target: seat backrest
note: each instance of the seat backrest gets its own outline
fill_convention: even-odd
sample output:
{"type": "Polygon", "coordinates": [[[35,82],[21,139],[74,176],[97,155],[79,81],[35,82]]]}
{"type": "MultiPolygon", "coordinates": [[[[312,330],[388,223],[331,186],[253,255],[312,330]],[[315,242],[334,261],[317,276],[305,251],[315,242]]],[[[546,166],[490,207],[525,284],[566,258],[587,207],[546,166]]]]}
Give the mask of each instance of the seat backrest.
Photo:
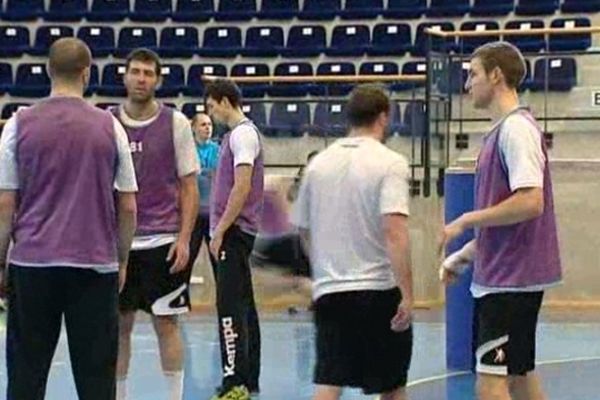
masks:
{"type": "Polygon", "coordinates": [[[341,10],[341,0],[304,0],[303,5],[303,11],[316,11],[333,10],[337,11],[341,10]]]}
{"type": "Polygon", "coordinates": [[[349,62],[326,62],[318,65],[316,74],[319,75],[342,75],[340,76],[355,75],[356,73],[356,68],[354,64],[349,62]]]}
{"type": "Polygon", "coordinates": [[[112,27],[106,26],[84,26],[78,29],[77,37],[85,42],[90,48],[105,47],[114,47],[115,43],[115,33],[112,27]]]}
{"type": "Polygon", "coordinates": [[[283,28],[276,26],[258,26],[254,27],[247,28],[246,34],[245,47],[269,47],[284,46],[284,37],[283,28]]]}
{"type": "Polygon", "coordinates": [[[245,115],[250,119],[259,127],[266,125],[266,109],[264,103],[246,103],[242,105],[242,110],[245,115]]]}
{"type": "Polygon", "coordinates": [[[130,0],[92,0],[91,10],[94,12],[111,11],[119,11],[130,12],[130,0]]]}
{"type": "Polygon", "coordinates": [[[183,66],[179,64],[165,64],[161,66],[161,74],[163,82],[162,85],[164,87],[170,87],[183,86],[185,83],[185,74],[183,66]]]}
{"type": "Polygon", "coordinates": [[[124,86],[123,77],[126,71],[126,65],[121,63],[117,64],[108,64],[104,66],[102,74],[102,86],[124,86]]]}
{"type": "Polygon", "coordinates": [[[313,76],[313,68],[311,64],[307,62],[287,62],[276,65],[274,72],[274,76],[313,76]]]}
{"type": "Polygon", "coordinates": [[[397,64],[393,62],[365,62],[360,65],[359,72],[360,75],[397,75],[399,72],[399,68],[397,64]]]}
{"type": "Polygon", "coordinates": [[[320,48],[326,46],[326,34],[324,26],[314,25],[303,25],[301,26],[292,26],[290,29],[287,42],[287,48],[295,48],[299,47],[306,48],[320,48]]]}
{"type": "Polygon", "coordinates": [[[332,46],[347,47],[364,46],[370,44],[370,35],[369,28],[365,25],[339,25],[334,27],[332,35],[331,44],[332,46]]]}
{"type": "Polygon", "coordinates": [[[160,47],[190,47],[197,48],[199,44],[199,34],[197,28],[189,26],[180,26],[176,27],[166,27],[162,29],[160,36],[160,47]]]}
{"type": "Polygon", "coordinates": [[[308,103],[286,102],[279,102],[272,105],[270,116],[270,125],[281,125],[296,128],[307,126],[310,122],[310,112],[308,103]]]}
{"type": "Polygon", "coordinates": [[[157,47],[157,34],[155,29],[150,27],[123,27],[119,33],[118,46],[120,48],[127,48],[150,47],[157,47]]]}
{"type": "Polygon", "coordinates": [[[29,29],[25,27],[21,26],[4,26],[0,28],[0,47],[4,48],[8,48],[25,46],[29,46],[30,42],[30,38],[29,29]]]}
{"type": "Polygon", "coordinates": [[[50,79],[47,72],[45,64],[41,63],[27,63],[18,65],[16,74],[15,85],[24,86],[50,86],[50,79]]]}
{"type": "Polygon", "coordinates": [[[232,10],[241,11],[246,11],[254,13],[257,11],[257,4],[256,0],[219,0],[218,8],[218,12],[227,12],[232,10]]]}
{"type": "Polygon", "coordinates": [[[345,3],[344,10],[356,10],[383,9],[383,0],[346,0],[345,3]]]}
{"type": "Polygon", "coordinates": [[[221,64],[195,64],[190,67],[188,71],[187,84],[192,87],[199,86],[203,86],[202,77],[204,75],[219,76],[223,77],[227,77],[227,70],[225,66],[221,64]]]}
{"type": "Polygon", "coordinates": [[[389,24],[385,23],[386,24],[377,24],[373,29],[373,34],[372,43],[375,45],[396,45],[400,43],[405,44],[411,44],[411,29],[410,25],[402,23],[389,24]]]}
{"type": "Polygon", "coordinates": [[[224,26],[222,27],[209,27],[204,31],[203,42],[203,46],[215,48],[226,47],[241,47],[241,32],[240,28],[231,26],[224,26]]]}
{"type": "Polygon", "coordinates": [[[172,12],[171,5],[171,0],[134,0],[134,12],[172,12]]]}
{"type": "Polygon", "coordinates": [[[214,4],[214,0],[177,0],[176,11],[180,12],[187,11],[206,11],[211,12],[215,10],[214,4]]]}
{"type": "Polygon", "coordinates": [[[41,26],[36,30],[35,46],[48,48],[57,40],[64,37],[74,37],[74,31],[72,27],[68,26],[41,26]]]}

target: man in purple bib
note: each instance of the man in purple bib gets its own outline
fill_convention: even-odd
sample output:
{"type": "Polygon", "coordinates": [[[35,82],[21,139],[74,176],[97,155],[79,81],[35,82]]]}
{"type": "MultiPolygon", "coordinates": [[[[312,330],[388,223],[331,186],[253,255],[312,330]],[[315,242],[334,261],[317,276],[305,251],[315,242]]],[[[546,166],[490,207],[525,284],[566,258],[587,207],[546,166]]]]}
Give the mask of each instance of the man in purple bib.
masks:
{"type": "Polygon", "coordinates": [[[66,38],[57,41],[50,47],[48,67],[52,83],[51,96],[16,114],[5,124],[0,144],[0,285],[4,290],[5,262],[9,263],[8,283],[7,358],[8,385],[6,398],[10,400],[42,400],[45,396],[47,379],[64,317],[72,367],[78,398],[82,400],[115,400],[115,378],[118,348],[118,293],[124,282],[130,248],[136,225],[136,180],[126,134],[117,120],[110,113],[91,106],[82,97],[90,76],[91,54],[89,48],[78,39],[66,38]],[[11,238],[14,246],[6,257],[11,238]]]}
{"type": "Polygon", "coordinates": [[[545,398],[540,382],[535,373],[535,337],[538,316],[544,290],[561,283],[561,267],[548,158],[542,132],[528,109],[519,105],[517,89],[525,75],[525,63],[519,50],[507,42],[493,42],[478,48],[472,56],[469,77],[466,86],[472,97],[475,108],[488,110],[495,123],[485,137],[477,162],[475,181],[475,210],[464,214],[444,228],[444,244],[450,242],[468,229],[475,228],[475,239],[445,260],[440,271],[442,280],[448,284],[463,270],[465,265],[474,260],[473,282],[470,289],[475,299],[478,328],[476,358],[478,378],[477,390],[480,400],[541,400],[545,398]]]}
{"type": "Polygon", "coordinates": [[[211,195],[210,216],[211,244],[210,250],[215,260],[218,317],[223,375],[223,382],[218,394],[212,400],[247,400],[250,393],[259,391],[260,355],[260,334],[258,317],[254,300],[249,259],[258,230],[262,210],[264,179],[264,169],[262,143],[258,129],[242,112],[240,90],[234,83],[221,79],[207,84],[205,91],[206,104],[209,115],[216,121],[227,125],[230,130],[222,139],[218,165],[211,195]]]}
{"type": "Polygon", "coordinates": [[[168,400],[181,400],[183,395],[183,345],[177,316],[190,310],[189,277],[192,261],[189,256],[190,237],[198,214],[198,189],[196,179],[199,167],[191,126],[184,114],[158,103],[155,98],[155,91],[159,84],[162,70],[160,60],[154,52],[146,49],[137,49],[128,56],[124,81],[128,94],[126,102],[121,106],[112,110],[123,124],[127,132],[139,186],[137,199],[138,211],[138,228],[134,237],[128,269],[128,277],[120,301],[120,349],[117,376],[117,400],[127,400],[127,388],[126,381],[131,351],[131,335],[137,310],[143,310],[151,315],[159,345],[161,364],[168,388],[168,400]]]}

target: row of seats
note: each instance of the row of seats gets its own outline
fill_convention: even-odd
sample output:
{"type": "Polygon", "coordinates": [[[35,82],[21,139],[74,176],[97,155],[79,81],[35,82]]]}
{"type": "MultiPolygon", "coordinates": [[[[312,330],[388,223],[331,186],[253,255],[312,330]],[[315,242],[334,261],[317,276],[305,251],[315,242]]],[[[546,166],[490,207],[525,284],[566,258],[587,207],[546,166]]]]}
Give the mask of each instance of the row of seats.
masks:
{"type": "Polygon", "coordinates": [[[78,21],[84,18],[90,21],[120,21],[126,18],[135,21],[161,22],[171,17],[174,21],[194,22],[207,21],[212,18],[218,21],[247,21],[253,18],[266,19],[290,19],[294,17],[304,20],[331,20],[338,16],[343,19],[371,19],[380,15],[395,19],[427,17],[459,17],[469,13],[474,16],[495,16],[506,15],[513,11],[517,15],[553,15],[559,8],[563,12],[591,12],[600,10],[600,2],[596,0],[566,0],[560,5],[558,0],[517,0],[515,5],[515,0],[475,0],[473,5],[467,0],[430,0],[428,5],[428,0],[387,0],[384,5],[384,0],[345,0],[342,8],[342,0],[304,0],[302,9],[298,0],[261,0],[261,7],[257,8],[257,0],[218,0],[218,4],[213,0],[133,0],[133,8],[128,0],[92,0],[88,8],[88,0],[50,0],[48,8],[44,8],[44,0],[7,0],[0,17],[6,20],[15,21],[33,20],[41,17],[48,21],[78,21]]]}
{"type": "MultiPolygon", "coordinates": [[[[547,87],[549,91],[567,92],[577,85],[577,66],[574,58],[566,57],[552,57],[537,60],[534,65],[533,74],[529,60],[526,60],[527,74],[519,90],[544,91],[547,87]]],[[[453,94],[464,93],[464,86],[468,76],[468,72],[470,67],[469,62],[463,61],[453,61],[448,68],[437,76],[437,87],[440,92],[453,94]]]]}
{"type": "MultiPolygon", "coordinates": [[[[545,89],[547,80],[549,89],[553,91],[569,91],[577,84],[577,71],[575,59],[567,57],[553,57],[548,59],[538,59],[535,63],[532,74],[529,61],[527,61],[528,74],[522,88],[536,91],[545,89]]],[[[228,76],[224,65],[197,64],[190,67],[186,83],[184,67],[177,64],[167,64],[162,67],[163,84],[156,94],[160,97],[176,97],[181,93],[188,96],[203,96],[202,75],[228,76]]],[[[240,83],[244,97],[255,98],[267,95],[274,97],[331,96],[346,96],[352,89],[353,85],[348,83],[316,83],[312,82],[280,83],[240,83]]],[[[17,67],[15,80],[12,76],[12,65],[0,62],[0,94],[7,93],[19,97],[39,97],[47,95],[50,89],[50,83],[45,64],[22,64],[17,67]]],[[[92,67],[88,96],[94,93],[104,96],[122,96],[126,94],[122,78],[126,68],[123,64],[107,64],[103,69],[101,81],[97,66],[92,67]]],[[[467,62],[455,61],[441,74],[436,77],[438,89],[444,93],[459,93],[466,80],[469,66],[467,62]]],[[[270,76],[268,64],[238,64],[233,66],[229,77],[262,77],[270,76]]],[[[275,68],[275,75],[279,77],[292,76],[314,76],[312,65],[308,63],[282,63],[275,68]]],[[[362,75],[398,75],[400,66],[392,62],[369,63],[361,64],[358,73],[362,75]]],[[[351,63],[322,63],[317,68],[317,76],[330,75],[356,75],[356,67],[351,63]]],[[[426,73],[427,67],[426,62],[406,62],[401,69],[404,75],[422,75],[426,73]]],[[[396,92],[422,86],[423,83],[409,82],[395,82],[390,85],[390,89],[396,92]]]]}
{"type": "MultiPolygon", "coordinates": [[[[374,25],[372,33],[367,25],[339,25],[334,27],[328,47],[325,27],[317,25],[292,26],[285,42],[283,28],[275,26],[260,26],[247,28],[244,47],[242,45],[242,30],[236,26],[210,27],[203,32],[203,41],[200,47],[198,28],[188,26],[163,28],[159,34],[154,27],[125,27],[120,30],[115,46],[116,32],[110,26],[84,26],[78,29],[77,36],[89,45],[95,57],[103,57],[111,54],[124,58],[133,48],[144,47],[156,50],[164,57],[190,57],[196,54],[207,57],[234,57],[239,54],[251,57],[311,57],[323,53],[329,56],[360,56],[366,54],[371,56],[402,55],[408,52],[415,56],[424,56],[427,44],[426,27],[443,31],[455,31],[454,24],[447,22],[433,23],[429,22],[418,25],[413,43],[410,25],[400,23],[374,25]]],[[[31,44],[29,29],[23,26],[2,26],[0,30],[0,57],[15,57],[23,54],[46,55],[51,44],[60,37],[71,37],[76,34],[71,26],[42,26],[37,29],[33,46],[31,44]]],[[[554,34],[549,37],[548,45],[551,51],[572,50],[585,50],[591,46],[591,34],[571,35],[554,34]]],[[[442,48],[468,54],[478,46],[487,41],[500,39],[497,37],[465,37],[458,42],[453,38],[433,38],[434,48],[442,48]]],[[[518,36],[514,35],[506,38],[525,51],[539,51],[547,46],[544,35],[534,35],[518,36]]],[[[501,29],[497,21],[485,20],[462,22],[459,31],[485,31],[501,29]]],[[[586,18],[561,18],[551,21],[552,28],[590,27],[592,22],[586,18]]],[[[507,21],[505,29],[527,30],[545,27],[542,20],[507,21]]]]}
{"type": "MultiPolygon", "coordinates": [[[[313,106],[305,102],[278,102],[272,104],[269,111],[264,103],[250,103],[243,105],[243,110],[246,115],[251,118],[266,136],[273,137],[299,137],[306,133],[317,136],[327,136],[338,137],[344,135],[346,129],[345,114],[345,102],[320,102],[313,106]]],[[[390,119],[390,131],[401,136],[421,135],[425,128],[425,105],[423,101],[409,101],[402,109],[398,103],[392,103],[390,119]]],[[[181,111],[190,118],[198,112],[205,112],[204,103],[187,103],[182,106],[181,111]]],[[[6,103],[2,110],[2,119],[9,119],[15,111],[22,107],[30,105],[25,103],[6,103]]],[[[97,103],[98,107],[105,108],[116,105],[118,103],[97,103]]],[[[169,105],[175,107],[174,103],[169,105]]]]}

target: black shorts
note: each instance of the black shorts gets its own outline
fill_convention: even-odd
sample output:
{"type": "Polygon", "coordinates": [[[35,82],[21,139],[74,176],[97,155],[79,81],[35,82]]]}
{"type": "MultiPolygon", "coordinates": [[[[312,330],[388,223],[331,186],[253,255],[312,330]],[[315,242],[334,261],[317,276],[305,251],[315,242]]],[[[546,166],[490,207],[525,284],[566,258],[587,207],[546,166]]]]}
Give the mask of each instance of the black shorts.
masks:
{"type": "Polygon", "coordinates": [[[511,375],[523,375],[535,369],[536,331],[539,311],[542,303],[543,292],[534,292],[506,293],[491,294],[475,299],[475,314],[477,330],[477,344],[475,354],[477,373],[506,376],[511,375]]]}
{"type": "Polygon", "coordinates": [[[131,251],[130,255],[125,286],[120,296],[119,305],[121,311],[131,311],[142,310],[157,316],[176,315],[188,312],[190,309],[189,282],[191,271],[189,267],[179,273],[173,274],[169,272],[173,261],[166,260],[171,244],[152,249],[131,251]]]}
{"type": "Polygon", "coordinates": [[[325,295],[317,299],[314,309],[316,329],[316,344],[317,360],[314,379],[316,384],[340,387],[351,387],[360,388],[367,394],[386,393],[405,386],[412,353],[412,327],[403,332],[393,332],[390,327],[390,321],[395,314],[402,296],[398,289],[382,291],[362,291],[344,292],[325,295]]]}

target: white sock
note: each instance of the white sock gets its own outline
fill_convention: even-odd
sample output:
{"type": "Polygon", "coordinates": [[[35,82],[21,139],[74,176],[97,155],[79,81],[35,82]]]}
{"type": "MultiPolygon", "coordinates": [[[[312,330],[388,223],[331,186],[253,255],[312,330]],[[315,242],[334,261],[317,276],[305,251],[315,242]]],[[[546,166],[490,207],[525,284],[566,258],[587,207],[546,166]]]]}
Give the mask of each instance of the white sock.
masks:
{"type": "Polygon", "coordinates": [[[123,378],[117,378],[116,385],[117,386],[116,391],[116,400],[127,400],[127,378],[125,377],[123,378]]]}
{"type": "Polygon", "coordinates": [[[183,400],[183,393],[184,371],[163,371],[164,375],[167,382],[168,390],[168,400],[183,400]]]}

